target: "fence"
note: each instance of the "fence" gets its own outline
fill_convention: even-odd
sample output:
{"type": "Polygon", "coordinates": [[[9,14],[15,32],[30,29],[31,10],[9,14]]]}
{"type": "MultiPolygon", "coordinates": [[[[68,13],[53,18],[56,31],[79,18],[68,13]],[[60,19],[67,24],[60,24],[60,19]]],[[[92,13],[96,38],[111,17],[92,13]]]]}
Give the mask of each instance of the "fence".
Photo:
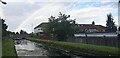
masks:
{"type": "MultiPolygon", "coordinates": [[[[101,34],[91,34],[87,35],[87,38],[85,35],[81,34],[81,36],[78,36],[78,35],[74,37],[70,37],[66,40],[70,42],[83,43],[89,44],[100,45],[111,46],[116,47],[120,46],[120,45],[117,44],[120,43],[120,41],[117,36],[117,34],[111,34],[111,35],[107,33],[106,35],[105,33],[103,34],[99,35],[101,34]]],[[[80,34],[79,33],[79,35],[80,35],[80,34]]]]}

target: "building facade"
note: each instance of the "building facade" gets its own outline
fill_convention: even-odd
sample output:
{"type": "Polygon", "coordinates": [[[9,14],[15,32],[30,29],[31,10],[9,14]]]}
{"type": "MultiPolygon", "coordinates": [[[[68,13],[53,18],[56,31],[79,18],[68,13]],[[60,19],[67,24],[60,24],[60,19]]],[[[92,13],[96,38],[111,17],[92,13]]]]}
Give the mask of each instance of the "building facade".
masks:
{"type": "MultiPolygon", "coordinates": [[[[78,29],[78,33],[84,32],[82,33],[88,32],[92,33],[93,32],[105,32],[106,28],[105,26],[99,25],[95,25],[95,22],[92,22],[92,24],[76,24],[76,26],[78,29]]],[[[49,24],[46,22],[44,22],[40,24],[34,28],[34,33],[38,35],[43,34],[44,34],[44,31],[45,27],[49,24]]]]}
{"type": "Polygon", "coordinates": [[[34,28],[34,33],[35,35],[40,37],[41,36],[45,35],[44,31],[43,31],[48,24],[47,22],[44,22],[40,24],[34,28]]]}

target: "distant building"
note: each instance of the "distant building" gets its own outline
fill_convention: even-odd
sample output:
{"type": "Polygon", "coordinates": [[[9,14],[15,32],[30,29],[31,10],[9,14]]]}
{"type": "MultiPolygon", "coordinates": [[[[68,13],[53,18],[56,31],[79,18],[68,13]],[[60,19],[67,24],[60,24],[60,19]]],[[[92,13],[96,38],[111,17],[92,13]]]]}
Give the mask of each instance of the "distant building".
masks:
{"type": "Polygon", "coordinates": [[[44,22],[40,24],[34,28],[34,34],[38,35],[36,36],[44,34],[43,28],[44,30],[45,28],[48,24],[47,22],[44,22]]]}
{"type": "Polygon", "coordinates": [[[79,28],[79,32],[105,32],[106,29],[107,28],[101,25],[95,25],[95,22],[92,22],[92,24],[77,24],[78,28],[79,28]]]}
{"type": "MultiPolygon", "coordinates": [[[[78,28],[78,32],[105,32],[106,28],[105,26],[99,25],[95,25],[95,22],[93,20],[92,24],[76,24],[76,25],[78,28]]],[[[44,22],[40,24],[34,28],[34,33],[38,35],[40,34],[44,34],[44,33],[43,29],[45,29],[45,26],[49,23],[46,22],[44,22]]]]}

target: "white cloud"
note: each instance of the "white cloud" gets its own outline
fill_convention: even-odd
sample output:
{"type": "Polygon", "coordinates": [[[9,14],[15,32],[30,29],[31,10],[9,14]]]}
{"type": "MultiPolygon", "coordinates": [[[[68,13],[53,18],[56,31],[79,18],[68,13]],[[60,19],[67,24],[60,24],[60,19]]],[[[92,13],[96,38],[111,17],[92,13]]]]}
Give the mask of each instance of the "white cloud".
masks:
{"type": "MultiPolygon", "coordinates": [[[[51,15],[56,16],[57,16],[59,12],[67,12],[68,11],[68,7],[70,7],[65,5],[67,4],[62,3],[58,4],[58,3],[53,2],[51,3],[47,3],[41,7],[41,8],[37,10],[33,13],[30,15],[28,15],[28,16],[22,24],[21,22],[21,26],[20,24],[19,28],[16,29],[16,31],[20,30],[25,27],[29,25],[27,24],[33,24],[29,22],[33,22],[33,20],[35,20],[37,16],[37,20],[38,18],[40,19],[35,21],[39,21],[40,24],[42,21],[47,21],[48,19],[51,15]],[[25,23],[28,22],[30,23],[25,23]]],[[[37,22],[34,27],[38,24],[37,22]]]]}
{"type": "Polygon", "coordinates": [[[18,1],[14,0],[5,0],[3,1],[12,2],[27,2],[31,3],[40,2],[103,2],[101,3],[110,2],[118,2],[118,0],[16,0],[18,1]]]}
{"type": "Polygon", "coordinates": [[[2,9],[0,9],[0,17],[3,17],[2,9]]]}
{"type": "MultiPolygon", "coordinates": [[[[91,23],[92,21],[96,21],[97,24],[104,25],[105,26],[107,18],[106,14],[107,16],[107,14],[116,12],[117,14],[118,9],[117,11],[117,7],[116,9],[108,6],[104,6],[100,7],[91,7],[82,9],[74,10],[70,11],[71,16],[74,18],[76,18],[78,23],[91,23]]],[[[116,17],[115,20],[115,21],[118,21],[116,17]]],[[[113,17],[114,17],[114,16],[113,15],[113,17]]],[[[116,22],[116,23],[117,23],[118,22],[116,22]]]]}
{"type": "MultiPolygon", "coordinates": [[[[84,6],[84,4],[82,8],[80,5],[82,4],[79,4],[78,2],[82,2],[79,0],[70,0],[70,3],[69,0],[64,0],[66,1],[62,0],[58,1],[59,0],[54,0],[54,3],[53,0],[50,1],[46,0],[40,0],[42,1],[35,0],[33,3],[33,0],[27,0],[28,3],[29,1],[28,5],[31,5],[32,4],[33,6],[37,6],[33,4],[36,4],[34,3],[38,4],[37,8],[30,9],[32,8],[28,7],[25,8],[24,6],[25,10],[27,8],[29,9],[24,13],[22,14],[24,14],[23,18],[17,17],[22,20],[21,21],[21,23],[19,20],[19,23],[17,22],[19,24],[15,25],[19,27],[17,28],[18,27],[14,28],[15,31],[15,28],[17,32],[18,31],[22,29],[27,30],[25,31],[31,32],[31,28],[32,26],[31,26],[33,23],[33,28],[34,27],[41,23],[41,22],[45,22],[49,20],[48,19],[51,15],[56,16],[58,16],[59,12],[65,13],[66,14],[70,14],[71,16],[71,18],[76,18],[77,23],[92,23],[90,22],[94,21],[97,23],[95,24],[105,25],[106,23],[107,16],[106,15],[111,12],[112,13],[117,13],[117,8],[111,7],[111,4],[97,7],[88,5],[87,7],[83,8],[84,6]],[[76,3],[78,3],[77,5],[76,3]],[[78,7],[80,8],[77,8],[78,7]]],[[[7,0],[5,1],[9,1],[11,2],[14,3],[16,1],[14,0],[7,0]],[[13,1],[14,1],[14,2],[12,2],[13,1]]],[[[115,23],[117,20],[117,16],[115,16],[115,23]]],[[[87,1],[85,0],[83,0],[83,3],[87,1]]],[[[19,0],[22,2],[23,2],[23,0],[19,0]]],[[[110,0],[108,1],[112,1],[114,0],[110,0]]],[[[12,29],[12,27],[9,28],[12,29]]],[[[18,14],[17,11],[16,13],[18,14]]],[[[90,1],[92,0],[88,0],[90,1]]],[[[18,1],[17,3],[19,3],[18,1]]],[[[16,6],[15,8],[17,8],[16,6]]],[[[114,15],[113,16],[114,18],[114,15]]]]}

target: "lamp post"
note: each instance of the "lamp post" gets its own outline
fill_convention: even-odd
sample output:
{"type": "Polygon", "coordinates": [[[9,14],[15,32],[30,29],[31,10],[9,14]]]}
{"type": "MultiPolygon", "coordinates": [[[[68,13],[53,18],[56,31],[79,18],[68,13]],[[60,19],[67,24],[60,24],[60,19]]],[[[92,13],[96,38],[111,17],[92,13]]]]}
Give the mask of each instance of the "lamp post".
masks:
{"type": "Polygon", "coordinates": [[[3,0],[0,0],[1,3],[6,5],[8,3],[1,1],[3,0]]]}

